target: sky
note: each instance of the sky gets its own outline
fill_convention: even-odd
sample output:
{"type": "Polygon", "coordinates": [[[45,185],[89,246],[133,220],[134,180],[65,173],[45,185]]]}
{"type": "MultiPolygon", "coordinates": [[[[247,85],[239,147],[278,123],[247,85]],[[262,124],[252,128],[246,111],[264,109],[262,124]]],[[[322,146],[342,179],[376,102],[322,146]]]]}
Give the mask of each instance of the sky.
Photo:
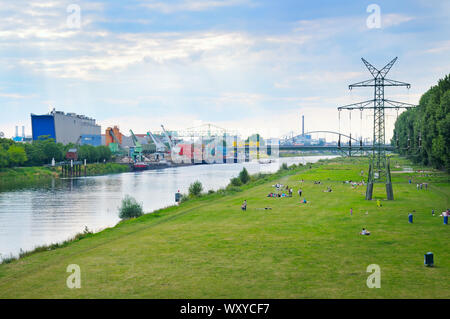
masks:
{"type": "MultiPolygon", "coordinates": [[[[442,0],[374,1],[288,0],[284,1],[248,0],[130,0],[89,1],[63,0],[0,0],[0,130],[8,137],[14,135],[16,125],[25,126],[27,136],[31,134],[30,114],[44,114],[53,109],[87,115],[96,119],[104,131],[107,126],[118,125],[123,132],[145,133],[149,130],[159,130],[162,123],[169,130],[185,129],[209,122],[229,130],[237,130],[244,136],[257,132],[266,137],[280,137],[292,131],[298,134],[301,130],[301,115],[305,115],[305,130],[329,130],[366,137],[371,136],[373,117],[371,111],[358,112],[342,112],[339,122],[337,107],[373,98],[373,91],[369,89],[348,90],[348,85],[372,77],[361,61],[361,56],[379,69],[397,56],[398,60],[389,73],[387,78],[410,83],[412,88],[386,88],[386,98],[416,104],[422,94],[450,71],[450,1],[442,0]]],[[[390,137],[396,115],[395,110],[387,115],[386,136],[390,137]]]]}

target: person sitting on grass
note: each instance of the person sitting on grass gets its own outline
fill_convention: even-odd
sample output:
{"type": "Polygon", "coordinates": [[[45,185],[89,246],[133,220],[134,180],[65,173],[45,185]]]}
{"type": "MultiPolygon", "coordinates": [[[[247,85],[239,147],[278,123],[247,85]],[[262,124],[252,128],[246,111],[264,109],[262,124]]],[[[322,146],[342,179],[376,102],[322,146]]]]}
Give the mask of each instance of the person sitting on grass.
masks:
{"type": "Polygon", "coordinates": [[[308,203],[307,202],[305,198],[304,198],[302,202],[304,204],[308,203]]]}
{"type": "Polygon", "coordinates": [[[360,235],[370,235],[370,232],[364,228],[362,228],[362,232],[361,230],[360,235]]]}
{"type": "Polygon", "coordinates": [[[242,211],[246,211],[247,206],[247,202],[245,199],[241,207],[242,211]]]}

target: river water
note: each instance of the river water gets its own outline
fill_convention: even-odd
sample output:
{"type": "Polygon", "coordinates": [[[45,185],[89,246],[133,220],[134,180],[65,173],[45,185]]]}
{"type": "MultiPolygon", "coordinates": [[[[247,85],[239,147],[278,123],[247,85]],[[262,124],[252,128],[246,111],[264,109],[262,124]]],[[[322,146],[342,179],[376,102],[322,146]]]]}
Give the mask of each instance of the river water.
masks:
{"type": "Polygon", "coordinates": [[[204,190],[216,190],[227,185],[231,177],[236,177],[245,166],[250,174],[261,172],[275,172],[283,164],[312,163],[325,158],[331,158],[336,156],[308,156],[302,157],[279,158],[272,164],[260,164],[256,162],[231,164],[200,165],[170,168],[82,178],[49,181],[48,185],[5,192],[0,192],[0,259],[18,254],[20,250],[28,251],[37,246],[61,242],[84,230],[86,226],[91,230],[96,231],[113,226],[120,220],[118,216],[118,208],[124,195],[130,194],[143,204],[144,211],[148,212],[175,204],[174,195],[179,189],[181,193],[187,193],[189,185],[197,179],[203,184],[204,190]]]}

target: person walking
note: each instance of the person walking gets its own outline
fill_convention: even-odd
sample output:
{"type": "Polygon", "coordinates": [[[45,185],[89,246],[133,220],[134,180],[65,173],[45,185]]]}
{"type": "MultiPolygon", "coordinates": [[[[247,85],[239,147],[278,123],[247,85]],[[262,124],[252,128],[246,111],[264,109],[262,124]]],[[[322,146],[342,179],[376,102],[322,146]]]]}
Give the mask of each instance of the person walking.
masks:
{"type": "Polygon", "coordinates": [[[350,208],[350,213],[351,217],[353,213],[353,209],[351,208],[350,208]]]}
{"type": "Polygon", "coordinates": [[[299,189],[298,192],[300,198],[302,195],[302,189],[299,189]]]}

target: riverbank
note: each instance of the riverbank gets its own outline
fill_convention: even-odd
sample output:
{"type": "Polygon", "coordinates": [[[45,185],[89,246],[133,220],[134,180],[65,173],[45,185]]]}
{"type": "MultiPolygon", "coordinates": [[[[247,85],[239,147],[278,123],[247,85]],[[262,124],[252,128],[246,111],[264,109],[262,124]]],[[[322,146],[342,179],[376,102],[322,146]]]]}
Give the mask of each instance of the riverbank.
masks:
{"type": "MultiPolygon", "coordinates": [[[[55,179],[60,178],[61,171],[61,167],[56,167],[36,166],[34,167],[28,167],[6,168],[0,170],[0,190],[5,190],[19,186],[34,185],[34,184],[38,185],[47,182],[53,178],[55,179]]],[[[126,172],[130,171],[130,167],[126,165],[114,163],[94,163],[92,164],[87,164],[86,175],[92,176],[126,172]]],[[[84,176],[84,171],[82,173],[84,176]]]]}
{"type": "Polygon", "coordinates": [[[334,152],[330,151],[319,151],[321,152],[313,151],[280,151],[279,153],[279,157],[285,158],[286,157],[299,157],[318,156],[322,156],[326,155],[333,156],[339,156],[339,153],[334,152]]]}
{"type": "MultiPolygon", "coordinates": [[[[36,253],[0,266],[0,297],[7,298],[310,298],[450,298],[450,253],[447,247],[449,237],[448,226],[443,225],[438,213],[447,207],[450,188],[447,174],[437,171],[432,174],[401,172],[401,166],[412,166],[404,159],[394,160],[400,171],[392,176],[396,201],[382,201],[382,207],[377,208],[375,201],[364,201],[365,186],[353,187],[344,180],[361,180],[360,172],[367,169],[367,160],[354,158],[329,160],[281,171],[274,175],[264,176],[234,192],[227,193],[217,192],[131,220],[121,222],[117,226],[68,244],[62,248],[36,253]],[[296,190],[301,187],[308,204],[301,204],[298,195],[291,198],[266,198],[276,182],[292,186],[296,190]],[[65,270],[69,264],[78,264],[81,270],[82,289],[68,289],[65,284],[68,274],[65,270]],[[367,275],[366,269],[369,264],[379,264],[382,273],[381,289],[369,289],[366,285],[367,275]],[[423,253],[434,251],[436,268],[423,267],[423,253]],[[415,185],[407,183],[410,176],[415,182],[430,182],[428,190],[417,191],[415,185]],[[408,215],[412,210],[416,210],[414,224],[407,224],[408,215]],[[372,232],[371,236],[357,235],[363,226],[372,232]],[[245,214],[239,207],[245,198],[249,206],[245,214]],[[334,192],[324,193],[326,187],[331,187],[334,192]],[[435,209],[436,216],[431,216],[431,209],[435,209]],[[353,216],[348,212],[353,207],[353,216]]],[[[384,195],[382,185],[376,185],[374,196],[379,199],[384,195]]]]}

